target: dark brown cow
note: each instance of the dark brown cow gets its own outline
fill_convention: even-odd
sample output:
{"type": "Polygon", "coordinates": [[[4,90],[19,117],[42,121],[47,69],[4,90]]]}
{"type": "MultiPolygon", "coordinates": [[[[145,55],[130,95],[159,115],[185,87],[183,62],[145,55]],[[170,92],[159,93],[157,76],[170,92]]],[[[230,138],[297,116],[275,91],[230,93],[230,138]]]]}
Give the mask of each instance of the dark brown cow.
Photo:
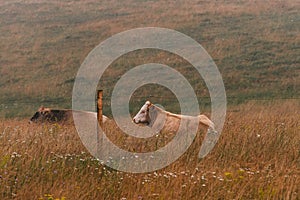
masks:
{"type": "MultiPolygon", "coordinates": [[[[97,113],[95,112],[75,111],[68,109],[56,109],[46,108],[42,106],[38,110],[31,118],[30,121],[30,123],[34,122],[37,123],[42,123],[46,122],[53,123],[72,123],[73,121],[73,116],[72,112],[79,112],[85,115],[88,115],[96,118],[97,117],[97,113]]],[[[103,123],[105,123],[108,119],[109,118],[103,115],[103,123]]]]}

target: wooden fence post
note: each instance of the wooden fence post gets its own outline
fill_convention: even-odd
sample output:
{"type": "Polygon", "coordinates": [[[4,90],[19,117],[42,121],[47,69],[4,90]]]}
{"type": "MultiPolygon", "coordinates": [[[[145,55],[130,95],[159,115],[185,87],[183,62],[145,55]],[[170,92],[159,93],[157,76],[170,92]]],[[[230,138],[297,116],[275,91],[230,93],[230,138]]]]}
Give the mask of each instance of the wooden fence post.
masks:
{"type": "Polygon", "coordinates": [[[103,94],[103,90],[98,90],[97,93],[97,119],[100,127],[102,128],[103,126],[103,105],[102,100],[103,94]]]}
{"type": "Polygon", "coordinates": [[[98,123],[97,130],[97,158],[101,158],[103,156],[101,156],[103,152],[102,150],[103,146],[103,130],[101,130],[103,127],[103,105],[102,100],[103,94],[103,90],[98,90],[97,93],[97,119],[98,123]]]}

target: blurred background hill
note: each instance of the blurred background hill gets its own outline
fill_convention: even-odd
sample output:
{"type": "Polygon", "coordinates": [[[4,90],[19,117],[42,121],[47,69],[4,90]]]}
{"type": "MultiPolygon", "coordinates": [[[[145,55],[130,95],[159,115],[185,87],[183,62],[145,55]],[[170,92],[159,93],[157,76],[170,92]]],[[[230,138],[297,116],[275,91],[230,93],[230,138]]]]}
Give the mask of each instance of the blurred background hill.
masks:
{"type": "MultiPolygon", "coordinates": [[[[93,0],[83,1],[70,0],[66,1],[16,0],[8,1],[0,0],[0,117],[28,117],[41,105],[62,108],[71,108],[72,102],[72,88],[77,71],[84,59],[93,48],[112,35],[130,29],[140,27],[163,27],[177,30],[191,37],[200,43],[212,57],[222,74],[227,94],[229,105],[235,105],[251,100],[295,99],[300,98],[300,11],[300,2],[295,0],[277,1],[257,1],[235,0],[209,1],[202,0],[196,1],[158,1],[154,0],[100,1],[93,0]]],[[[204,82],[200,81],[189,64],[181,58],[166,52],[154,50],[141,50],[124,55],[114,62],[105,73],[99,83],[99,88],[104,89],[105,112],[109,114],[109,96],[115,83],[125,71],[139,64],[153,62],[164,63],[180,71],[195,87],[196,93],[203,107],[209,104],[209,95],[204,82]]],[[[153,85],[148,85],[136,91],[132,105],[141,105],[152,94],[151,100],[158,103],[171,105],[170,110],[176,110],[176,102],[171,92],[161,87],[153,85]]]]}

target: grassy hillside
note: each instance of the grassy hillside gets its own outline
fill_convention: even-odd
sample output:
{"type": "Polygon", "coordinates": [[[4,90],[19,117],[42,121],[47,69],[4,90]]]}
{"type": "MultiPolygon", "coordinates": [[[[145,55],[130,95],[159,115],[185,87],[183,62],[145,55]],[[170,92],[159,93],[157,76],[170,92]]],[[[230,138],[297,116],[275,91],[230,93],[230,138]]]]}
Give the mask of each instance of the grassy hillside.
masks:
{"type": "MultiPolygon", "coordinates": [[[[122,1],[74,1],[14,0],[10,1],[0,0],[0,117],[7,117],[28,116],[41,105],[67,108],[71,108],[71,96],[74,79],[77,71],[87,54],[98,44],[110,36],[119,32],[138,27],[154,26],[170,28],[183,32],[198,41],[208,52],[212,56],[223,76],[229,103],[235,104],[251,99],[299,98],[300,94],[299,29],[300,25],[299,2],[295,0],[277,1],[240,1],[235,0],[213,1],[138,1],[134,0],[122,1]]],[[[198,80],[191,71],[190,66],[181,58],[158,51],[138,51],[123,56],[114,62],[100,82],[107,98],[120,75],[135,65],[152,61],[163,63],[180,70],[191,82],[196,81],[195,89],[199,98],[206,102],[209,96],[204,83],[198,80]]],[[[135,105],[139,104],[150,96],[159,96],[151,100],[164,104],[169,104],[164,100],[173,98],[166,92],[155,93],[144,88],[140,90],[135,105]]],[[[109,99],[105,99],[105,105],[109,105],[109,99]]]]}
{"type": "MultiPolygon", "coordinates": [[[[198,199],[300,199],[300,144],[299,105],[300,91],[300,2],[296,0],[204,0],[193,1],[155,0],[128,0],[124,1],[110,0],[88,0],[84,1],[68,0],[61,1],[57,0],[0,0],[0,199],[39,199],[44,200],[65,199],[198,199]],[[55,124],[28,124],[27,119],[41,105],[50,107],[71,108],[72,89],[77,71],[84,59],[94,47],[112,35],[133,28],[150,26],[170,28],[181,32],[195,39],[207,50],[219,68],[225,84],[228,101],[228,110],[222,134],[217,144],[207,157],[199,161],[197,156],[204,133],[200,131],[188,151],[175,162],[165,168],[151,173],[135,174],[120,172],[108,168],[89,154],[83,145],[74,127],[55,124]]],[[[201,104],[201,109],[208,114],[210,103],[209,94],[204,82],[187,61],[171,53],[150,49],[146,49],[128,53],[114,61],[99,82],[99,88],[104,89],[104,113],[110,115],[110,95],[114,86],[122,74],[137,65],[153,62],[166,64],[181,72],[193,86],[201,104]]],[[[173,136],[163,134],[149,139],[139,139],[123,134],[113,121],[104,126],[110,140],[125,150],[137,152],[150,152],[162,147],[172,140],[173,136]]],[[[163,105],[167,110],[178,112],[179,108],[177,100],[172,92],[161,86],[150,84],[136,90],[130,102],[132,114],[147,99],[163,105]]]]}

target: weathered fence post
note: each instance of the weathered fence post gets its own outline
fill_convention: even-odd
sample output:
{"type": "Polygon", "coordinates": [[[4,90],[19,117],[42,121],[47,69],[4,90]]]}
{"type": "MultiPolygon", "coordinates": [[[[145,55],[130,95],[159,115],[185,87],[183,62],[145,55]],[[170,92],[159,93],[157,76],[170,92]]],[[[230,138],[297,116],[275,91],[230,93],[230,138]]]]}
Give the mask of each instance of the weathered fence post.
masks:
{"type": "Polygon", "coordinates": [[[97,93],[97,119],[98,123],[97,130],[97,158],[100,158],[102,153],[103,139],[103,130],[101,130],[103,127],[103,105],[102,100],[103,94],[103,90],[98,90],[97,93]]]}
{"type": "Polygon", "coordinates": [[[98,90],[97,93],[97,119],[100,127],[102,128],[103,124],[103,105],[102,100],[103,94],[103,90],[98,90]]]}

